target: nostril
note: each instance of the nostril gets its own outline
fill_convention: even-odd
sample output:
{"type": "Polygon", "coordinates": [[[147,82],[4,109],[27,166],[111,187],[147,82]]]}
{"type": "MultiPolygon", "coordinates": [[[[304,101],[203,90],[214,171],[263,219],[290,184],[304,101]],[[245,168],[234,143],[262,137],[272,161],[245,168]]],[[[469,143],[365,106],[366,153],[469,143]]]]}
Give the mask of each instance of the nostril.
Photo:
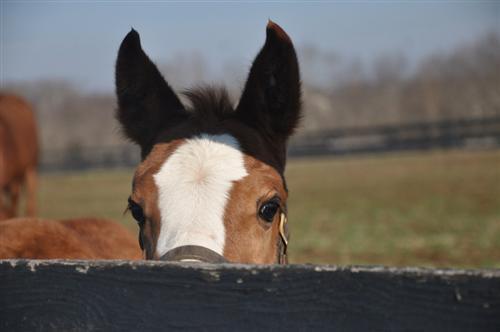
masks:
{"type": "Polygon", "coordinates": [[[201,246],[191,245],[185,245],[173,249],[169,251],[160,258],[160,260],[168,261],[187,262],[195,262],[199,263],[203,262],[208,263],[223,263],[227,262],[223,256],[212,250],[201,246]]]}

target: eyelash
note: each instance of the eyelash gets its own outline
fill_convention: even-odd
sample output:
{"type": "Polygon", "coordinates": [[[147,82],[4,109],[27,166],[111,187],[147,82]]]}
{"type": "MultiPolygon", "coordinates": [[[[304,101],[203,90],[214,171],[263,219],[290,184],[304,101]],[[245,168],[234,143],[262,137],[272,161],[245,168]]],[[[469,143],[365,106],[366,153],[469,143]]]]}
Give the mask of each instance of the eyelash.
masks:
{"type": "Polygon", "coordinates": [[[131,213],[133,217],[137,222],[139,226],[142,226],[145,222],[145,218],[142,207],[137,203],[135,202],[130,198],[128,200],[128,204],[127,208],[131,213]]]}

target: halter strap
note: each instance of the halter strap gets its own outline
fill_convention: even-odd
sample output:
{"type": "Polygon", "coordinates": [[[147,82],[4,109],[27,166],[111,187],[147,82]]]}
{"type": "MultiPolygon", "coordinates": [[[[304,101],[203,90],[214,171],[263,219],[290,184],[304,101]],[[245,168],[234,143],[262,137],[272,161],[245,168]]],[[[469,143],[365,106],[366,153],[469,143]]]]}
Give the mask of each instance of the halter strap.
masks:
{"type": "Polygon", "coordinates": [[[225,258],[216,252],[210,249],[201,246],[193,245],[185,245],[173,249],[169,251],[160,258],[160,260],[171,261],[188,261],[192,260],[210,263],[225,263],[227,262],[225,258]]]}

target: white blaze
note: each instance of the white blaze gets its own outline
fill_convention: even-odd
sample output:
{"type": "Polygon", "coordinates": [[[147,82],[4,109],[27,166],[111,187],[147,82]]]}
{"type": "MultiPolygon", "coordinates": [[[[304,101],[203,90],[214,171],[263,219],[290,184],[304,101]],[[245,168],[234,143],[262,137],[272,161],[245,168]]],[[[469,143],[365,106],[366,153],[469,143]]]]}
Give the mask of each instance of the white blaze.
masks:
{"type": "Polygon", "coordinates": [[[159,257],[174,248],[185,245],[199,245],[210,249],[222,255],[225,241],[224,212],[233,182],[241,179],[247,175],[243,156],[237,141],[232,135],[204,135],[186,140],[166,161],[154,177],[159,194],[159,209],[161,217],[161,227],[156,250],[159,257]]]}

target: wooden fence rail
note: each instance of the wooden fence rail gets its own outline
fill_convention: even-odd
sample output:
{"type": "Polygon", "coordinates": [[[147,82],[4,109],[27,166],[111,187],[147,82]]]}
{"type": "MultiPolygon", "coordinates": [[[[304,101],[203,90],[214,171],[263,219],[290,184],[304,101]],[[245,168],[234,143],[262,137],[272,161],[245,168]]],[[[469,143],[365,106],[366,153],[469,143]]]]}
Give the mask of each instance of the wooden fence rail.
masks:
{"type": "Polygon", "coordinates": [[[500,331],[500,270],[442,270],[413,268],[347,267],[304,265],[276,266],[232,265],[188,265],[160,262],[2,260],[0,264],[0,330],[5,331],[93,331],[145,331],[185,329],[225,331],[262,330],[273,331],[318,330],[341,331],[500,331]]]}

